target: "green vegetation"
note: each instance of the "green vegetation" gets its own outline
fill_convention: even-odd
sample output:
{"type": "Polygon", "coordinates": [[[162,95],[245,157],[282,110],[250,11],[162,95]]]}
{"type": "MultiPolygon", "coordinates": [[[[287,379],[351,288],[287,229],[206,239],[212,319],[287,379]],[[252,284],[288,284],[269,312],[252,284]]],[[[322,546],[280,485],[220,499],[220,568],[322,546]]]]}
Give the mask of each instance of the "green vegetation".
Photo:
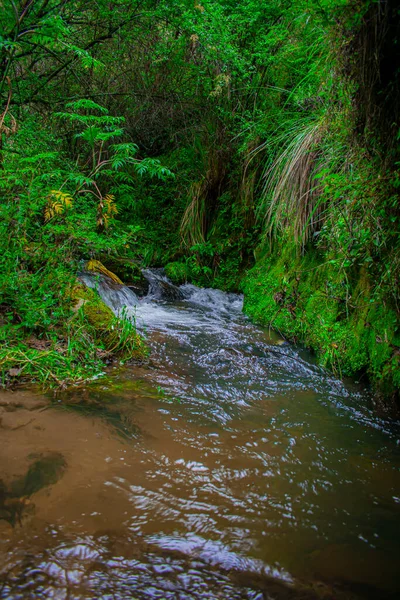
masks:
{"type": "Polygon", "coordinates": [[[164,266],[174,283],[190,282],[245,292],[245,309],[253,318],[314,349],[322,363],[339,373],[369,378],[385,397],[397,397],[399,388],[399,283],[400,273],[399,214],[399,81],[400,15],[395,0],[308,0],[169,2],[158,0],[72,3],[43,0],[29,2],[5,2],[0,9],[0,231],[0,364],[3,383],[23,376],[64,385],[100,373],[105,356],[141,357],[145,349],[132,324],[123,318],[110,326],[110,313],[98,328],[90,308],[96,297],[80,297],[84,302],[76,312],[76,274],[84,265],[101,263],[104,268],[138,287],[142,286],[141,266],[164,266]]]}

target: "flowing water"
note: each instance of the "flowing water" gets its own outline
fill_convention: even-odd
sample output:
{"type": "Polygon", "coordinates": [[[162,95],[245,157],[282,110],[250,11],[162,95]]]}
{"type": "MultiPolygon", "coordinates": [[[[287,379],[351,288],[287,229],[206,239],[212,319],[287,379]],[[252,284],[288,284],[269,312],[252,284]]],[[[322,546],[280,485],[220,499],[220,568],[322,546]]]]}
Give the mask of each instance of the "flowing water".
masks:
{"type": "MultiPolygon", "coordinates": [[[[0,484],[0,598],[211,599],[332,599],[397,598],[400,590],[400,466],[399,425],[376,417],[371,410],[368,392],[354,383],[343,383],[317,366],[306,352],[292,347],[270,331],[256,327],[243,316],[241,297],[187,285],[177,290],[158,272],[149,272],[150,294],[142,300],[125,288],[103,285],[100,293],[115,311],[128,302],[128,312],[148,338],[152,350],[150,364],[114,370],[111,376],[87,387],[63,393],[52,403],[25,391],[0,397],[2,410],[0,464],[3,474],[0,484]]],[[[94,284],[93,277],[82,275],[88,284],[94,284]]]]}

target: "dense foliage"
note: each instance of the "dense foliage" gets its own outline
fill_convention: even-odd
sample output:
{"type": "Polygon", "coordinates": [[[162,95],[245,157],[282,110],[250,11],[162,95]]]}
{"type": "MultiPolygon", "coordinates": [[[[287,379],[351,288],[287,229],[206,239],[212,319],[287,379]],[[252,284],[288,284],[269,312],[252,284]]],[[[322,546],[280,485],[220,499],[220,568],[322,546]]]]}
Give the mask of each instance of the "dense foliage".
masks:
{"type": "Polygon", "coordinates": [[[324,363],[342,374],[368,375],[388,397],[398,390],[399,334],[398,330],[400,257],[399,242],[399,12],[394,0],[349,0],[197,1],[80,2],[48,0],[8,1],[0,7],[0,131],[1,245],[2,267],[0,273],[2,351],[0,357],[4,382],[23,368],[14,356],[17,351],[40,363],[44,346],[66,370],[56,378],[67,381],[98,372],[104,343],[95,336],[84,310],[72,311],[76,272],[90,260],[98,260],[125,279],[131,277],[128,264],[165,266],[170,277],[234,290],[245,289],[247,311],[260,321],[280,329],[283,335],[314,348],[324,363]]]}

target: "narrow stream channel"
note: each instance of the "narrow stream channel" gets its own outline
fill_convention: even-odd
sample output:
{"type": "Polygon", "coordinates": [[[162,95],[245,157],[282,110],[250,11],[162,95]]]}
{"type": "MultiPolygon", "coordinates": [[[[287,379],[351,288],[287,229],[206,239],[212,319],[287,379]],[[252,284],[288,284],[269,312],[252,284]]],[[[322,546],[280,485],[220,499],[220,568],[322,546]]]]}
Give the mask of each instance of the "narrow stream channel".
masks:
{"type": "MultiPolygon", "coordinates": [[[[137,302],[133,294],[129,314],[147,334],[152,353],[149,365],[128,367],[89,387],[63,393],[54,403],[26,391],[0,396],[3,409],[0,458],[0,597],[14,599],[48,598],[161,599],[372,599],[399,598],[400,589],[400,426],[373,416],[367,391],[354,383],[343,383],[314,364],[310,355],[285,343],[277,334],[254,326],[243,314],[240,296],[185,285],[168,302],[162,299],[165,280],[159,273],[150,273],[150,294],[137,302]]],[[[103,291],[104,298],[116,308],[122,293],[125,303],[130,294],[126,289],[103,291]]]]}

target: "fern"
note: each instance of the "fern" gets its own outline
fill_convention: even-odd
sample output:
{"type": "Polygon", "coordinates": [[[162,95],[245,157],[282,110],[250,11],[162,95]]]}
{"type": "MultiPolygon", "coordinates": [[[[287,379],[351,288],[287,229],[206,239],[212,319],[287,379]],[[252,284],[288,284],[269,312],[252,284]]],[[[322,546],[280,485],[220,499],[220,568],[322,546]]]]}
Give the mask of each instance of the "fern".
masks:
{"type": "Polygon", "coordinates": [[[91,178],[86,176],[81,173],[76,173],[70,172],[67,177],[67,180],[73,183],[79,188],[83,187],[84,185],[88,186],[92,185],[92,180],[91,178]]]}
{"type": "Polygon", "coordinates": [[[118,143],[120,144],[115,144],[112,146],[112,150],[116,155],[128,157],[133,156],[138,153],[138,147],[136,144],[132,143],[118,143]]]}
{"type": "Polygon", "coordinates": [[[135,162],[134,167],[137,173],[141,176],[146,174],[164,181],[168,178],[173,178],[174,174],[166,167],[162,166],[160,160],[151,158],[147,158],[140,161],[135,162]]]}
{"type": "MultiPolygon", "coordinates": [[[[133,177],[128,173],[124,172],[115,172],[117,173],[113,173],[114,178],[116,182],[120,184],[124,184],[127,186],[131,186],[133,185],[135,181],[133,177]]],[[[120,185],[119,188],[119,192],[121,188],[121,186],[120,185]]]]}
{"type": "Polygon", "coordinates": [[[86,98],[82,98],[76,101],[67,103],[65,108],[73,109],[74,111],[83,110],[97,110],[104,114],[108,114],[108,109],[98,104],[92,100],[86,98]]]}
{"type": "Polygon", "coordinates": [[[68,47],[77,57],[81,59],[81,65],[86,69],[94,68],[92,69],[98,70],[103,67],[104,67],[104,63],[96,59],[85,50],[76,46],[72,45],[68,45],[68,47]]]}
{"type": "Polygon", "coordinates": [[[52,190],[48,198],[47,204],[44,211],[44,218],[46,223],[56,216],[64,213],[64,211],[72,206],[73,200],[72,196],[60,190],[52,190]]]}
{"type": "Polygon", "coordinates": [[[97,226],[100,228],[107,228],[112,220],[118,213],[118,209],[115,203],[115,196],[112,194],[107,194],[99,203],[98,207],[97,218],[97,226]]]}

